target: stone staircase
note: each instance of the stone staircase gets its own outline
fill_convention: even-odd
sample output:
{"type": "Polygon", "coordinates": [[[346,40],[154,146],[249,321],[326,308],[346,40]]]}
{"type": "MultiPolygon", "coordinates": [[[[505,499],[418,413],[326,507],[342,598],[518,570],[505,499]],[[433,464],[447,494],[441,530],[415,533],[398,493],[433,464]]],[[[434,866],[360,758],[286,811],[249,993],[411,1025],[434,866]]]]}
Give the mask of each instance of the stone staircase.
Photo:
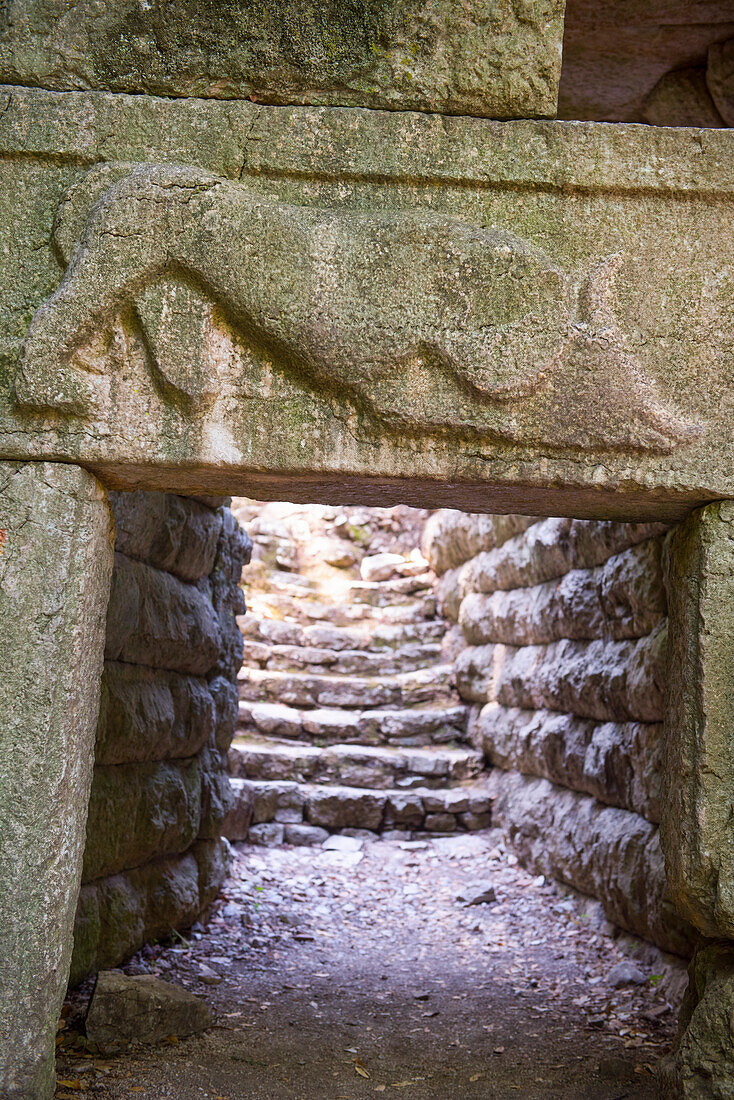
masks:
{"type": "Polygon", "coordinates": [[[239,678],[240,697],[238,729],[229,754],[229,771],[237,799],[252,801],[253,814],[248,841],[263,844],[320,843],[332,833],[379,833],[411,839],[424,832],[438,835],[486,828],[490,821],[490,802],[482,773],[482,755],[467,744],[467,709],[455,692],[451,663],[441,657],[446,624],[438,615],[433,590],[434,576],[416,548],[424,515],[412,509],[344,509],[239,503],[241,521],[254,538],[253,564],[245,572],[249,613],[241,620],[245,654],[239,678]]]}

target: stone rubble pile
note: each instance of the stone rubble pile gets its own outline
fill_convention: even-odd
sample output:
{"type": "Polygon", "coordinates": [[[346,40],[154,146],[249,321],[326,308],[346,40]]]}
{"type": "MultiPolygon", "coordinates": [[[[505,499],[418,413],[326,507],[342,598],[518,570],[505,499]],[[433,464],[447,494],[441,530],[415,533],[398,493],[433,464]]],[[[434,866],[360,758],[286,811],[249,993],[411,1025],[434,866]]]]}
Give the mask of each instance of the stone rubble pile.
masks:
{"type": "Polygon", "coordinates": [[[472,515],[447,510],[433,514],[426,526],[422,549],[438,575],[439,608],[454,624],[450,631],[458,692],[472,708],[469,724],[471,742],[492,768],[488,777],[495,818],[525,865],[602,901],[609,920],[675,954],[690,955],[694,938],[690,926],[677,914],[667,887],[658,835],[667,624],[662,564],[665,526],[533,517],[472,515]]]}
{"type": "Polygon", "coordinates": [[[456,693],[451,657],[443,649],[446,622],[437,612],[433,587],[436,577],[417,548],[426,514],[410,508],[368,509],[242,503],[234,508],[254,542],[253,563],[245,572],[249,614],[239,620],[245,639],[245,661],[241,671],[238,731],[229,753],[229,769],[238,802],[224,829],[230,839],[266,844],[319,844],[334,832],[366,831],[408,839],[417,833],[447,834],[486,828],[490,822],[490,802],[481,752],[467,743],[467,708],[456,693]]]}

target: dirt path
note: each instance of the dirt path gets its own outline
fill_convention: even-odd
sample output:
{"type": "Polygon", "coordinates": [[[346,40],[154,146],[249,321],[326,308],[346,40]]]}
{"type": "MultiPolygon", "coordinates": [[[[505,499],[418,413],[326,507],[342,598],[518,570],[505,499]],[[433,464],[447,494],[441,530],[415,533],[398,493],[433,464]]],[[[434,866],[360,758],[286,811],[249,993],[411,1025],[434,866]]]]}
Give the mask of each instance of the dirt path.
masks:
{"type": "Polygon", "coordinates": [[[655,981],[613,989],[608,979],[614,965],[630,956],[606,931],[593,904],[580,917],[578,903],[517,867],[495,831],[405,846],[393,841],[366,842],[358,853],[328,852],[310,848],[244,848],[237,854],[233,875],[206,931],[186,943],[148,949],[127,969],[132,973],[148,970],[206,997],[217,1012],[217,1027],[203,1035],[105,1060],[83,1055],[73,1032],[75,997],[59,1063],[60,1084],[58,1097],[89,1097],[194,1100],[354,1100],[381,1094],[415,1100],[503,1100],[507,1098],[609,1100],[656,1095],[649,1067],[671,1041],[675,1019],[655,981]],[[499,902],[468,907],[456,899],[461,890],[491,881],[499,902]]]}

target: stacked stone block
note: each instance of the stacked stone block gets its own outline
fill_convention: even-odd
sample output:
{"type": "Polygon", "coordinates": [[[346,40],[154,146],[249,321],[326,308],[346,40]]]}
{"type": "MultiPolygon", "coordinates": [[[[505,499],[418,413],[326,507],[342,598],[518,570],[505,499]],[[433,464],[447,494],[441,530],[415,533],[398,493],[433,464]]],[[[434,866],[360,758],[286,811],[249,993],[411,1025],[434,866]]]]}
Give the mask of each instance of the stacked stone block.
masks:
{"type": "Polygon", "coordinates": [[[102,967],[114,966],[148,940],[191,924],[215,896],[226,872],[226,859],[219,833],[232,799],[224,767],[237,716],[236,680],[242,657],[242,640],[235,617],[245,609],[239,580],[251,544],[226,506],[162,493],[110,494],[116,530],[115,560],[107,622],[105,660],[81,890],[76,919],[72,983],[102,967]]]}
{"type": "Polygon", "coordinates": [[[434,515],[425,528],[424,552],[440,576],[438,587],[441,609],[454,623],[455,669],[458,692],[472,707],[470,737],[492,768],[493,819],[503,826],[524,863],[602,901],[609,920],[673,953],[688,955],[694,942],[691,929],[676,912],[667,888],[659,839],[662,726],[666,681],[667,617],[662,558],[666,530],[662,525],[505,516],[478,516],[446,511],[434,515]]]}

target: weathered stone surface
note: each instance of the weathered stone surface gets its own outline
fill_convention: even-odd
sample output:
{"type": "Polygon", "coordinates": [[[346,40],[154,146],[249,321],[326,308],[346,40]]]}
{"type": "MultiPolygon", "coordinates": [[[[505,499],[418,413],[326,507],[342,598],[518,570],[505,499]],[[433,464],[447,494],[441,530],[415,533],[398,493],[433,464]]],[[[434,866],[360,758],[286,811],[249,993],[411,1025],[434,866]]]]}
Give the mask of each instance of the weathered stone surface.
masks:
{"type": "MultiPolygon", "coordinates": [[[[602,640],[583,642],[563,640],[544,646],[528,646],[517,649],[506,647],[497,680],[496,699],[505,706],[526,709],[549,709],[605,721],[627,721],[658,722],[663,719],[667,630],[667,619],[652,634],[637,641],[606,642],[602,640]]],[[[483,651],[492,647],[478,647],[483,651]]]]}
{"type": "Polygon", "coordinates": [[[435,587],[438,608],[441,614],[450,622],[457,623],[459,620],[462,596],[460,585],[461,566],[447,570],[441,575],[435,587]]]}
{"type": "Polygon", "coordinates": [[[440,576],[450,570],[458,567],[481,551],[493,549],[535,522],[534,517],[473,514],[451,509],[440,509],[431,515],[425,525],[422,538],[422,551],[436,573],[440,576]]]}
{"type": "Polygon", "coordinates": [[[126,872],[85,885],[80,892],[74,929],[74,944],[70,980],[71,984],[77,984],[90,973],[116,965],[141,947],[146,940],[169,934],[172,928],[185,928],[191,925],[216,895],[227,871],[220,841],[199,841],[184,854],[150,862],[126,872]]]}
{"type": "Polygon", "coordinates": [[[552,123],[500,123],[397,112],[366,112],[122,96],[11,89],[0,122],[0,145],[13,155],[4,163],[3,216],[16,228],[0,274],[8,288],[0,325],[5,363],[0,454],[82,459],[116,487],[170,488],[182,493],[238,489],[273,496],[287,482],[289,496],[373,499],[410,492],[425,502],[487,508],[616,516],[675,517],[711,496],[734,495],[729,457],[728,365],[733,343],[727,284],[710,277],[731,262],[725,197],[730,191],[731,133],[708,130],[702,147],[682,131],[552,123]],[[71,242],[85,241],[59,295],[48,298],[59,277],[47,230],[69,183],[75,187],[59,218],[55,244],[68,257],[71,242]],[[83,173],[101,158],[134,163],[169,160],[193,164],[193,171],[160,168],[83,173]],[[500,277],[505,247],[527,273],[522,292],[500,277]],[[318,246],[327,227],[342,243],[328,254],[328,294],[324,294],[318,246]],[[470,303],[455,296],[454,265],[473,264],[470,303]],[[179,274],[159,276],[166,256],[180,264],[179,274]],[[13,379],[27,415],[19,416],[10,391],[13,379]],[[147,202],[167,178],[165,202],[147,202]],[[160,340],[161,318],[171,319],[171,332],[160,340]],[[23,351],[26,317],[37,312],[23,351]],[[325,323],[312,326],[315,299],[325,323]],[[211,285],[216,303],[193,286],[211,285]],[[165,349],[187,349],[174,363],[165,349]],[[379,334],[400,333],[399,347],[379,334]],[[49,421],[49,405],[67,412],[49,421]],[[267,472],[253,457],[268,454],[267,472]],[[699,339],[711,327],[717,341],[699,339]]]}
{"type": "MultiPolygon", "coordinates": [[[[105,665],[102,683],[102,693],[94,759],[98,765],[115,765],[159,759],[191,757],[200,751],[215,733],[221,738],[226,738],[223,728],[224,714],[217,723],[219,692],[225,691],[219,681],[210,686],[200,678],[108,660],[105,665]],[[216,684],[216,696],[211,690],[216,684]]],[[[233,734],[236,715],[236,688],[229,684],[229,704],[233,714],[231,724],[233,734]]]]}
{"type": "Polygon", "coordinates": [[[112,493],[110,498],[115,525],[115,545],[117,551],[159,569],[172,573],[184,581],[195,582],[212,571],[222,524],[222,514],[195,501],[171,494],[135,491],[131,493],[112,493]]]}
{"type": "Polygon", "coordinates": [[[201,811],[198,836],[207,839],[215,839],[222,835],[222,824],[227,818],[234,802],[234,797],[226,771],[226,755],[220,752],[214,747],[207,747],[198,759],[201,783],[201,811]]]}
{"type": "Polygon", "coordinates": [[[530,711],[506,708],[490,702],[482,710],[472,728],[472,739],[484,752],[489,763],[504,769],[513,769],[527,775],[545,778],[552,782],[592,796],[604,803],[637,812],[652,822],[660,820],[660,795],[662,726],[658,724],[634,723],[599,723],[545,710],[530,711]]]}
{"type": "Polygon", "coordinates": [[[8,1100],[49,1100],[54,1091],[54,1038],[70,964],[73,916],[80,879],[104,643],[104,617],[112,566],[112,524],[104,490],[94,477],[77,467],[58,464],[4,463],[0,465],[0,614],[2,625],[0,696],[0,806],[3,812],[0,845],[0,1094],[8,1100]]]}
{"type": "Polygon", "coordinates": [[[206,674],[215,666],[220,652],[221,637],[219,620],[210,599],[196,587],[183,583],[171,575],[116,553],[112,588],[107,618],[106,658],[111,660],[143,665],[185,673],[206,674]]]}
{"type": "Polygon", "coordinates": [[[254,805],[254,795],[248,783],[239,778],[230,778],[229,780],[232,797],[231,805],[226,816],[221,824],[221,832],[223,836],[232,841],[243,841],[247,839],[253,817],[254,805]]]}
{"type": "Polygon", "coordinates": [[[132,1043],[155,1044],[173,1036],[182,1037],[204,1031],[213,1024],[213,1014],[206,1002],[177,985],[146,974],[131,977],[116,971],[103,971],[98,976],[86,1018],[85,1027],[87,1039],[101,1052],[111,1054],[124,1050],[132,1043]]]}
{"type": "Polygon", "coordinates": [[[198,836],[202,812],[202,769],[197,759],[181,762],[139,763],[95,768],[89,807],[83,874],[84,882],[141,865],[155,856],[175,854],[188,848],[198,836]]]}
{"type": "Polygon", "coordinates": [[[672,894],[681,911],[707,936],[734,938],[734,840],[731,829],[732,795],[734,788],[734,714],[732,617],[734,613],[734,503],[722,502],[696,512],[675,531],[667,548],[668,599],[670,608],[671,642],[667,673],[666,730],[663,779],[661,836],[672,894]]]}
{"type": "Polygon", "coordinates": [[[516,772],[505,772],[495,769],[488,776],[488,786],[494,797],[493,820],[505,828],[512,845],[525,865],[540,873],[553,876],[583,892],[599,898],[609,920],[675,954],[689,955],[695,938],[694,930],[678,914],[668,892],[657,828],[635,813],[602,805],[592,798],[555,786],[544,779],[529,779],[516,772]]]}
{"type": "Polygon", "coordinates": [[[479,554],[463,566],[460,578],[462,596],[472,592],[491,592],[535,586],[565,575],[572,570],[593,568],[619,552],[661,533],[664,527],[654,524],[624,524],[601,521],[587,521],[553,517],[534,524],[524,533],[514,537],[495,550],[479,554]]]}
{"type": "Polygon", "coordinates": [[[661,1097],[674,1096],[686,1100],[726,1100],[734,1094],[734,1050],[732,1046],[732,1005],[734,1001],[734,947],[729,943],[701,940],[689,967],[689,984],[680,1013],[680,1034],[676,1050],[667,1058],[659,1076],[661,1097]]]}
{"type": "Polygon", "coordinates": [[[131,0],[102,8],[87,0],[70,12],[61,0],[13,0],[0,31],[0,81],[59,89],[91,88],[156,95],[251,99],[274,103],[304,103],[422,110],[495,117],[546,117],[555,115],[561,60],[564,4],[559,0],[546,0],[522,6],[508,0],[456,5],[444,0],[429,8],[415,0],[401,6],[381,3],[311,6],[298,0],[279,0],[262,9],[248,5],[222,7],[214,20],[208,8],[195,0],[173,6],[156,0],[144,9],[131,0]]]}
{"type": "Polygon", "coordinates": [[[385,794],[381,792],[361,790],[354,788],[316,788],[310,792],[307,803],[306,814],[309,823],[332,829],[338,829],[346,827],[357,827],[378,830],[381,824],[385,805],[385,794]]]}
{"type": "Polygon", "coordinates": [[[457,690],[462,698],[469,702],[484,703],[496,697],[498,679],[502,672],[506,656],[506,647],[491,645],[469,646],[458,655],[454,667],[457,690]]]}
{"type": "Polygon", "coordinates": [[[727,126],[734,126],[734,36],[726,41],[713,44],[708,51],[706,75],[706,83],[717,109],[727,126]]]}
{"type": "Polygon", "coordinates": [[[608,559],[603,565],[592,570],[572,570],[560,579],[531,587],[490,593],[469,592],[461,603],[459,619],[467,642],[472,645],[498,642],[516,646],[547,643],[559,639],[638,638],[652,632],[665,613],[666,605],[660,557],[661,547],[659,540],[648,540],[608,559]]]}
{"type": "Polygon", "coordinates": [[[643,112],[645,121],[658,126],[690,126],[704,128],[726,126],[725,122],[715,104],[707,85],[706,72],[703,68],[675,69],[665,74],[654,87],[645,102],[643,112]]]}

